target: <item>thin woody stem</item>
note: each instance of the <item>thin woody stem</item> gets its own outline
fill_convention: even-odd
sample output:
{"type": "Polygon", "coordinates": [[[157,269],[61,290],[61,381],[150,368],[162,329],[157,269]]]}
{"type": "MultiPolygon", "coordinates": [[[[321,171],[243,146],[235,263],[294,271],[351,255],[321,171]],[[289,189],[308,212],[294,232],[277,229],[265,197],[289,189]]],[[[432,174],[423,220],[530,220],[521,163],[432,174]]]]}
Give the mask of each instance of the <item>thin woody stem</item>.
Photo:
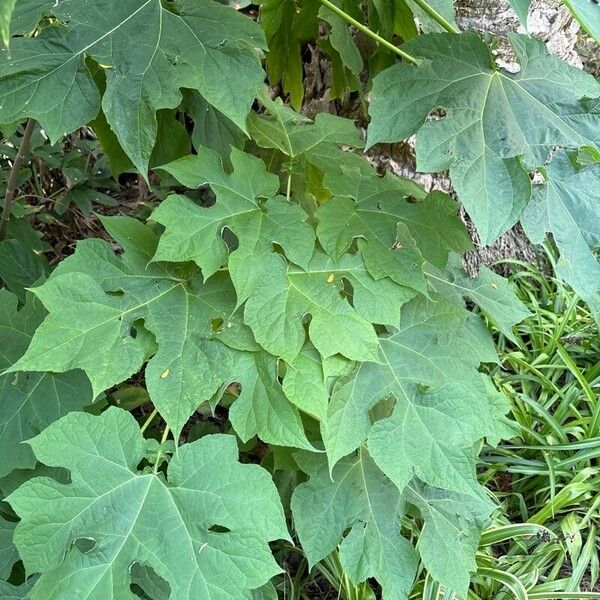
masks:
{"type": "Polygon", "coordinates": [[[8,178],[3,208],[0,223],[0,241],[6,238],[12,207],[15,199],[18,180],[20,171],[25,161],[29,155],[32,134],[35,126],[35,120],[30,118],[27,122],[23,136],[15,159],[8,178]]]}

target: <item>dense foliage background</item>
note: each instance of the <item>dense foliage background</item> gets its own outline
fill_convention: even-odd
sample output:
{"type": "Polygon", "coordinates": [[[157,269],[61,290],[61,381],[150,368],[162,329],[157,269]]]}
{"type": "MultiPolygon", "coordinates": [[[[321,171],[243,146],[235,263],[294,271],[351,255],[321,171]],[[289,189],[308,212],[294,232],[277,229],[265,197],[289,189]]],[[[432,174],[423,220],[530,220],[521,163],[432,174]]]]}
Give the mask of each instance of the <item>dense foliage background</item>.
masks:
{"type": "MultiPolygon", "coordinates": [[[[0,239],[0,597],[42,599],[306,599],[599,598],[600,310],[600,85],[593,75],[554,56],[538,37],[525,34],[530,1],[511,0],[511,13],[523,26],[501,38],[459,26],[452,0],[263,0],[255,4],[208,0],[0,0],[0,116],[3,208],[0,239]],[[506,260],[489,268],[472,260],[509,231],[530,261],[506,260]]],[[[593,0],[565,0],[562,10],[580,25],[583,57],[593,70],[600,32],[600,6],[593,0]]]]}

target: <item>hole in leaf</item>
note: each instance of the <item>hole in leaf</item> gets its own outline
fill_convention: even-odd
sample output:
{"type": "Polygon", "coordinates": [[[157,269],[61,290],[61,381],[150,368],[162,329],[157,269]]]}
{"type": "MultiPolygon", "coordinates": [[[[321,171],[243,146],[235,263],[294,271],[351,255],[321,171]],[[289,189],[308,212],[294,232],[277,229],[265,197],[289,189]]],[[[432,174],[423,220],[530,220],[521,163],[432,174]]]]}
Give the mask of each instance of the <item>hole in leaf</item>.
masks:
{"type": "Polygon", "coordinates": [[[130,576],[131,582],[130,587],[130,591],[137,596],[144,599],[159,598],[171,598],[171,588],[168,582],[157,574],[150,566],[138,563],[133,563],[130,568],[130,576]]]}
{"type": "Polygon", "coordinates": [[[437,121],[443,119],[447,114],[446,110],[442,107],[435,107],[429,114],[427,118],[427,122],[437,121]]]}
{"type": "Polygon", "coordinates": [[[228,533],[232,531],[227,527],[216,524],[215,524],[208,528],[208,531],[215,533],[228,533]]]}
{"type": "Polygon", "coordinates": [[[227,227],[224,227],[221,231],[221,236],[230,251],[233,251],[238,248],[239,244],[237,236],[227,227]]]}
{"type": "Polygon", "coordinates": [[[531,172],[530,171],[529,175],[532,182],[535,186],[539,185],[543,185],[546,183],[546,179],[543,172],[540,170],[535,170],[531,172]]]}
{"type": "Polygon", "coordinates": [[[75,540],[73,544],[80,552],[84,553],[88,553],[93,550],[96,545],[96,541],[92,538],[81,537],[75,540]]]}
{"type": "Polygon", "coordinates": [[[216,318],[211,320],[211,329],[213,333],[217,333],[222,331],[223,330],[224,320],[221,318],[216,318]]]}

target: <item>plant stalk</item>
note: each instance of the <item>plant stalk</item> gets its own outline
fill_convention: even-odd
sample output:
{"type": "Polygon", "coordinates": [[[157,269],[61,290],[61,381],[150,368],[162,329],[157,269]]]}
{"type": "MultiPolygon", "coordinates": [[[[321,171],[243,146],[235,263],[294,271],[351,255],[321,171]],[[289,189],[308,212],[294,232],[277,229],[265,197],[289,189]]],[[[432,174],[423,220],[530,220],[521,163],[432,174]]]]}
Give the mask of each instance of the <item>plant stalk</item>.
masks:
{"type": "Polygon", "coordinates": [[[170,429],[166,425],[160,442],[160,446],[157,453],[156,461],[153,468],[153,472],[156,474],[159,468],[161,459],[163,455],[162,450],[163,445],[166,441],[168,437],[170,429]]]}
{"type": "Polygon", "coordinates": [[[144,433],[158,413],[157,409],[155,408],[150,414],[147,418],[143,424],[140,429],[140,433],[144,433]]]}
{"type": "Polygon", "coordinates": [[[402,50],[380,36],[352,17],[328,0],[318,0],[325,6],[333,12],[366,35],[370,37],[380,44],[404,59],[414,64],[418,64],[417,59],[402,50]]]}
{"type": "Polygon", "coordinates": [[[460,33],[459,29],[450,23],[437,11],[432,7],[424,0],[413,0],[416,4],[439,24],[443,28],[447,31],[451,33],[460,33]]]}
{"type": "Polygon", "coordinates": [[[2,213],[0,220],[0,241],[4,240],[7,234],[8,226],[12,208],[15,198],[19,174],[23,164],[29,155],[32,134],[35,126],[35,120],[30,118],[27,122],[23,136],[15,159],[8,178],[6,191],[2,213]]]}

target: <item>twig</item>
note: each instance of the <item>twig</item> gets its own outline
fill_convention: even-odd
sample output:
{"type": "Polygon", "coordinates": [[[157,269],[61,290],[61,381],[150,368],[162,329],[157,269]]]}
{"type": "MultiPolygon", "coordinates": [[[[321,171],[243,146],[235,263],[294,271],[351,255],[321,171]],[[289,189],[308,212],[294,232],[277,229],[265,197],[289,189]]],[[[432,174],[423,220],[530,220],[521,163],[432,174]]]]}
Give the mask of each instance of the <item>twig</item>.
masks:
{"type": "Polygon", "coordinates": [[[27,122],[23,136],[15,159],[8,178],[6,191],[0,224],[0,241],[6,238],[10,216],[16,193],[17,184],[20,171],[23,164],[29,155],[32,134],[35,126],[35,120],[30,118],[27,122]]]}

